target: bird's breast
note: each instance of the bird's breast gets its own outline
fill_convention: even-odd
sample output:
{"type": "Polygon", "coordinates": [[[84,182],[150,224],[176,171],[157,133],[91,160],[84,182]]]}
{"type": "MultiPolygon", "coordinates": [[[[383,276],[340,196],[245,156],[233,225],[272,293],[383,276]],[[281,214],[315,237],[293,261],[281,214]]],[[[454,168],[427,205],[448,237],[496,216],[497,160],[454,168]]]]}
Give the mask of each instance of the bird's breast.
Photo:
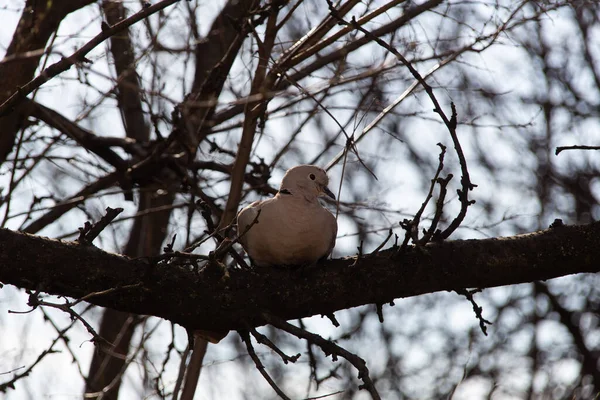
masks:
{"type": "Polygon", "coordinates": [[[324,223],[325,218],[331,218],[329,212],[324,209],[315,207],[311,212],[294,212],[290,208],[287,213],[279,213],[275,210],[263,210],[256,225],[250,229],[256,229],[252,236],[254,243],[249,243],[250,255],[258,265],[300,265],[313,263],[328,253],[334,232],[329,232],[324,223]]]}

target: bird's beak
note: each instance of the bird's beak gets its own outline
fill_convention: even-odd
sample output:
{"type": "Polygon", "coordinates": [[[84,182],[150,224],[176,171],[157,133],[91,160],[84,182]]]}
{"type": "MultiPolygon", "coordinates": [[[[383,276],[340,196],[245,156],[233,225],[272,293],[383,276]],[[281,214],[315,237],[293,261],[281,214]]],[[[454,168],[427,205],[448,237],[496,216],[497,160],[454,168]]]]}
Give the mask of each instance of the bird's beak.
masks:
{"type": "Polygon", "coordinates": [[[324,187],[322,190],[324,194],[333,199],[334,200],[336,200],[336,198],[335,196],[328,187],[324,187]]]}

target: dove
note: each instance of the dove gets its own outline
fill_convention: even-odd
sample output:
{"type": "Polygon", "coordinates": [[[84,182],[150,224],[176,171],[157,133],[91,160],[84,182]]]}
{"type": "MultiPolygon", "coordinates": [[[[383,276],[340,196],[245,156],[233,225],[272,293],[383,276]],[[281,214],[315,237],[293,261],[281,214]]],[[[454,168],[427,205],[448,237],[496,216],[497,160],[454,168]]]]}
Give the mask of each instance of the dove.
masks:
{"type": "Polygon", "coordinates": [[[239,240],[254,264],[259,267],[278,266],[300,266],[311,265],[328,256],[334,248],[337,232],[337,223],[335,217],[319,203],[318,197],[325,195],[335,199],[334,195],[327,187],[329,180],[326,173],[322,168],[312,165],[299,165],[288,170],[283,177],[279,191],[273,198],[252,203],[241,210],[237,218],[239,240]]]}

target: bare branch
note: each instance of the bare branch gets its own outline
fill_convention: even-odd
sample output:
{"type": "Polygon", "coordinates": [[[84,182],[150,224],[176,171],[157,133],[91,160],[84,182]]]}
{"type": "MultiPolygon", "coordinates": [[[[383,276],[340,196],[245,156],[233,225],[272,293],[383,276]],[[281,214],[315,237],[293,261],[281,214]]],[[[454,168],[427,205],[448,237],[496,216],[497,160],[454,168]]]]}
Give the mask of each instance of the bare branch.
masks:
{"type": "Polygon", "coordinates": [[[252,345],[250,337],[248,331],[238,331],[238,332],[246,346],[249,355],[254,362],[256,367],[261,374],[269,384],[279,396],[281,398],[285,400],[291,400],[277,385],[267,372],[264,366],[256,354],[252,345]]]}
{"type": "Polygon", "coordinates": [[[332,356],[333,361],[336,361],[338,356],[342,357],[351,363],[358,371],[358,378],[363,380],[364,384],[360,389],[366,389],[374,400],[381,399],[369,375],[368,369],[364,360],[356,355],[344,349],[331,341],[325,339],[318,335],[297,327],[277,317],[267,314],[262,314],[266,322],[295,336],[306,340],[320,347],[325,354],[332,356]]]}
{"type": "Polygon", "coordinates": [[[51,79],[61,73],[68,70],[71,66],[81,62],[90,62],[85,56],[92,50],[100,44],[115,34],[159,11],[181,0],[162,0],[160,2],[143,9],[130,17],[111,27],[108,27],[78,50],[70,56],[63,58],[58,62],[51,65],[45,69],[35,78],[20,88],[4,102],[0,106],[0,117],[11,112],[13,108],[21,102],[26,96],[51,79]]]}

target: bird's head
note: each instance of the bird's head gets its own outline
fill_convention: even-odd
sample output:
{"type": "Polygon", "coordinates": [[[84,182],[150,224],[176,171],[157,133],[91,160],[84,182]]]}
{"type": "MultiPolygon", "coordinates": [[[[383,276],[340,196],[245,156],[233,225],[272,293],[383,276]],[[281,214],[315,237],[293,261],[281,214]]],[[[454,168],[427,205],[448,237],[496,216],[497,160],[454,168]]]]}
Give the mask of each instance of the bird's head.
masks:
{"type": "Polygon", "coordinates": [[[329,182],[327,174],[322,168],[312,165],[299,165],[288,170],[284,176],[281,184],[280,191],[286,190],[292,193],[299,192],[307,197],[317,198],[316,197],[325,195],[335,200],[335,196],[327,186],[329,182]]]}

